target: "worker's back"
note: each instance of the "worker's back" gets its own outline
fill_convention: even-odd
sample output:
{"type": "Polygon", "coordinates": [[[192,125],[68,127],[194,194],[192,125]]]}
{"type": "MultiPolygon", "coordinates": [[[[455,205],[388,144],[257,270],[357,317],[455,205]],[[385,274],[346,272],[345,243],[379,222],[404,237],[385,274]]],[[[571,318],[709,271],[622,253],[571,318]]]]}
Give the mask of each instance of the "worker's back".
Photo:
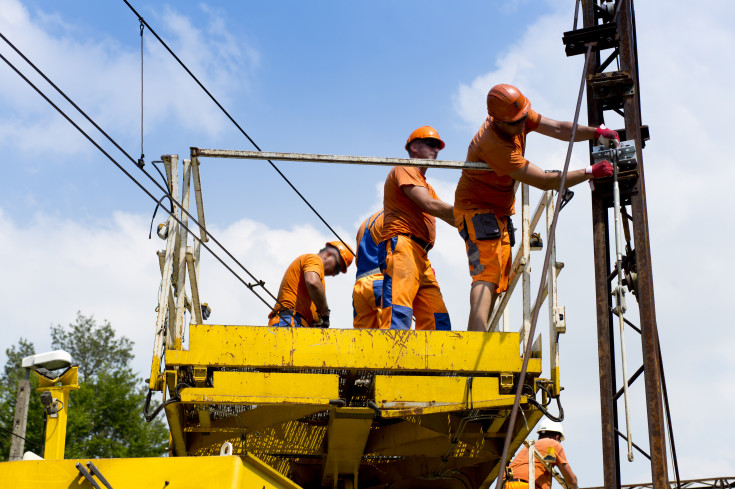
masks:
{"type": "MultiPolygon", "coordinates": [[[[548,460],[550,465],[558,465],[568,463],[561,443],[552,438],[543,438],[535,442],[534,446],[539,453],[544,457],[551,455],[555,455],[555,461],[548,460]]],[[[509,465],[513,472],[513,478],[528,481],[529,477],[528,463],[529,449],[524,446],[509,465]]],[[[535,475],[536,487],[543,489],[550,489],[551,485],[552,475],[548,472],[540,461],[535,459],[535,475]]]]}

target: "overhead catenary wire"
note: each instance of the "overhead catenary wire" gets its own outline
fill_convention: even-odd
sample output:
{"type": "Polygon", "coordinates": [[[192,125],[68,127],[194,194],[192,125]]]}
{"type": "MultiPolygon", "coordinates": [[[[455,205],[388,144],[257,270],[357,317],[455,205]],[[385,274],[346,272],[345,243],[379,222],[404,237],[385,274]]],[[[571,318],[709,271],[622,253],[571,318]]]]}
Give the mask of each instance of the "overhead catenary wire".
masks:
{"type": "Polygon", "coordinates": [[[138,166],[143,169],[145,156],[144,151],[144,30],[145,28],[141,21],[140,26],[140,43],[141,65],[141,87],[140,91],[141,101],[141,155],[138,161],[138,166]]]}
{"type": "MultiPolygon", "coordinates": [[[[246,138],[258,151],[263,151],[240,125],[192,72],[180,59],[173,51],[127,0],[123,0],[124,2],[140,21],[162,45],[208,96],[246,138]]],[[[351,246],[344,241],[341,237],[285,175],[271,160],[266,160],[271,166],[284,180],[292,189],[334,235],[350,252],[354,256],[356,255],[351,246]]]]}
{"type": "MultiPolygon", "coordinates": [[[[255,284],[248,284],[218,257],[211,248],[202,243],[202,245],[244,284],[253,292],[252,286],[259,286],[278,304],[278,300],[265,286],[265,282],[258,279],[217,240],[205,227],[200,224],[196,218],[185,209],[169,191],[167,184],[162,185],[141,166],[108,134],[54,83],[9,40],[0,32],[0,37],[29,65],[110,142],[134,164],[163,192],[172,204],[179,206],[186,215],[190,219],[213,241],[218,245],[221,250],[255,281],[255,284]]],[[[34,85],[11,64],[5,60],[19,75],[81,132],[101,150],[90,138],[57,107],[34,85]]],[[[112,160],[126,175],[132,178],[130,174],[121,167],[116,161],[112,160]]],[[[192,233],[192,238],[200,241],[187,225],[183,227],[192,233]]],[[[172,215],[172,211],[167,211],[179,224],[184,225],[179,219],[172,215]]],[[[150,193],[149,196],[159,204],[162,199],[156,199],[150,193]]],[[[166,180],[162,173],[157,169],[162,178],[166,180]]],[[[133,179],[142,189],[142,185],[133,179]]],[[[266,303],[270,309],[275,309],[266,303]]]]}
{"type": "MultiPolygon", "coordinates": [[[[256,286],[260,287],[278,303],[278,301],[265,286],[263,281],[259,280],[237,260],[203,227],[186,211],[167,190],[164,190],[172,201],[178,205],[209,237],[256,282],[252,284],[248,283],[218,256],[207,244],[203,242],[170,210],[165,209],[174,220],[192,234],[193,239],[198,240],[203,247],[266,305],[270,309],[275,312],[274,307],[254,290],[256,286]]],[[[0,58],[72,125],[129,178],[147,195],[156,202],[158,201],[153,194],[134,177],[116,160],[49,98],[5,57],[0,52],[0,58]]],[[[79,111],[122,152],[135,164],[135,160],[126,152],[93,121],[72,101],[65,95],[21,53],[16,49],[19,54],[30,64],[79,111]]],[[[141,168],[151,181],[163,190],[162,186],[147,172],[141,168]]],[[[9,45],[10,43],[1,32],[1,36],[9,45]]]]}

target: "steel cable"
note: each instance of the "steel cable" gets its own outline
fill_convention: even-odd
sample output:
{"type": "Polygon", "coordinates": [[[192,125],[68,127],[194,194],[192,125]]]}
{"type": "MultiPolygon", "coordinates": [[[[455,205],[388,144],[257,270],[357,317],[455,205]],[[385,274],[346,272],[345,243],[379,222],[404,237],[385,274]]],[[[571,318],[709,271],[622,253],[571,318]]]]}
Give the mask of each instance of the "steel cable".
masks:
{"type": "MultiPolygon", "coordinates": [[[[201,82],[180,59],[173,51],[150,26],[145,20],[132,6],[127,0],[123,0],[124,2],[137,17],[141,24],[145,26],[180,65],[209,97],[226,116],[258,151],[263,151],[240,125],[236,121],[230,114],[201,82]]],[[[346,247],[355,257],[353,250],[326,221],[293,184],[271,160],[266,160],[302,200],[315,214],[323,223],[346,247]]]]}
{"type": "MultiPolygon", "coordinates": [[[[8,60],[0,52],[0,58],[9,66],[30,86],[55,109],[116,166],[142,190],[147,195],[156,203],[157,200],[150,191],[146,188],[124,168],[61,109],[52,101],[8,60]]],[[[252,292],[268,307],[275,312],[274,308],[262,297],[254,290],[254,286],[260,286],[273,297],[270,293],[264,286],[264,282],[260,281],[239,263],[235,260],[256,282],[255,284],[249,284],[241,277],[228,265],[207,245],[203,242],[177,217],[170,211],[166,209],[170,216],[180,225],[192,234],[193,239],[199,241],[202,246],[252,292]]],[[[230,256],[228,251],[213,238],[212,239],[230,256]]],[[[149,177],[153,180],[149,174],[145,172],[149,177]]],[[[175,202],[175,198],[169,197],[175,202]]]]}
{"type": "MultiPolygon", "coordinates": [[[[0,37],[29,65],[109,141],[134,164],[167,196],[171,203],[177,205],[202,231],[218,245],[221,250],[255,281],[255,286],[259,286],[278,304],[277,299],[265,286],[263,281],[259,280],[246,268],[203,226],[199,223],[197,219],[184,208],[170,192],[167,186],[162,185],[137,163],[135,159],[129,154],[54,83],[11,42],[0,32],[0,37]]],[[[154,197],[127,171],[95,142],[77,125],[10,62],[3,57],[5,62],[63,116],[101,151],[158,204],[159,200],[154,197]]],[[[210,247],[200,240],[192,230],[173,215],[171,211],[166,211],[181,225],[191,233],[193,238],[200,242],[206,249],[244,284],[252,291],[252,287],[218,257],[210,247]]],[[[264,301],[270,309],[275,310],[268,303],[264,301]]]]}
{"type": "MultiPolygon", "coordinates": [[[[528,338],[532,339],[534,337],[536,325],[541,305],[543,292],[545,287],[551,252],[555,238],[555,231],[562,200],[576,132],[585,84],[587,68],[593,44],[588,44],[584,62],[580,87],[565,164],[563,169],[551,226],[549,232],[549,240],[542,269],[541,279],[533,313],[528,338]]],[[[515,394],[514,402],[505,439],[497,478],[496,489],[501,489],[503,480],[502,475],[505,471],[511,439],[516,420],[519,407],[521,394],[525,380],[533,343],[530,339],[526,344],[521,372],[515,394]]]]}
{"type": "Polygon", "coordinates": [[[22,436],[16,433],[1,426],[0,427],[0,431],[6,432],[10,435],[21,439],[25,442],[38,448],[42,448],[41,445],[22,436]]]}

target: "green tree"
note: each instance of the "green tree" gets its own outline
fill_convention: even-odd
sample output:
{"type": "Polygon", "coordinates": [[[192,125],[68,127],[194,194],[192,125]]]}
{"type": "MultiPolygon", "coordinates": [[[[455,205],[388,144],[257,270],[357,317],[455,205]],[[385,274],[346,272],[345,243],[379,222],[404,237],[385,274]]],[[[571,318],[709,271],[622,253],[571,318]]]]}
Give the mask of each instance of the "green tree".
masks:
{"type": "MultiPolygon", "coordinates": [[[[94,458],[159,456],[167,450],[168,430],[160,417],[150,423],[145,422],[142,411],[148,387],[133,372],[130,366],[133,342],[123,336],[118,337],[109,322],[98,325],[94,318],[78,313],[76,321],[66,327],[56,326],[51,328],[52,349],[64,349],[71,354],[73,362],[79,364],[80,377],[79,382],[81,389],[70,393],[65,457],[70,458],[94,458]]],[[[6,351],[9,360],[4,373],[3,386],[17,384],[18,368],[22,357],[32,353],[33,345],[22,339],[18,348],[14,347],[6,351]]],[[[10,423],[5,422],[6,412],[0,413],[0,420],[5,428],[12,424],[15,395],[12,388],[3,388],[0,401],[3,411],[9,411],[10,423]]],[[[31,419],[43,419],[43,411],[37,395],[32,395],[32,404],[29,410],[29,427],[26,438],[41,440],[41,428],[37,433],[31,430],[31,419]]],[[[6,460],[9,448],[0,454],[6,460]]],[[[2,440],[9,447],[9,441],[2,440]]]]}

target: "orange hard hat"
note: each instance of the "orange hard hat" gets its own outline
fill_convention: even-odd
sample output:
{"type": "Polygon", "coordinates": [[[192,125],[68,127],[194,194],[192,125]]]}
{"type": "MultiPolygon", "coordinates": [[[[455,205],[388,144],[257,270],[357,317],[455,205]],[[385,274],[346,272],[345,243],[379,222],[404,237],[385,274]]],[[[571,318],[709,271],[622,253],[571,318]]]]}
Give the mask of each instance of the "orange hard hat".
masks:
{"type": "Polygon", "coordinates": [[[507,84],[500,84],[495,86],[488,92],[487,99],[487,107],[489,115],[497,120],[505,122],[514,122],[527,115],[531,105],[529,100],[515,86],[507,84]]]}
{"type": "Polygon", "coordinates": [[[438,149],[443,149],[445,147],[445,143],[441,138],[438,133],[433,127],[429,126],[422,126],[412,132],[408,138],[407,143],[406,141],[405,149],[408,150],[408,147],[411,142],[416,139],[434,139],[440,141],[440,148],[438,149]]]}
{"type": "Polygon", "coordinates": [[[342,259],[341,265],[341,272],[345,273],[347,269],[351,264],[353,260],[354,254],[350,248],[340,241],[332,241],[326,243],[326,246],[329,247],[335,248],[338,252],[342,259]]]}

